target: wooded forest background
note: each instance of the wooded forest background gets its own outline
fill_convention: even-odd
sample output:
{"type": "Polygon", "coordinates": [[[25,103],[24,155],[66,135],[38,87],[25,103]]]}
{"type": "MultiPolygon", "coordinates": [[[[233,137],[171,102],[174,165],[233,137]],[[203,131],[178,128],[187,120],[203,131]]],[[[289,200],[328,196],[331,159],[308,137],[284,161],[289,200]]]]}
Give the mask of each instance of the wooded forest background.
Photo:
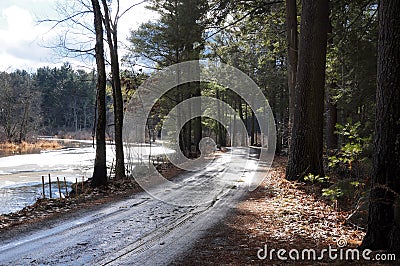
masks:
{"type": "MultiPolygon", "coordinates": [[[[113,125],[116,148],[116,177],[125,177],[122,143],[123,109],[131,94],[152,71],[184,61],[203,59],[210,59],[236,67],[252,78],[264,93],[274,113],[277,131],[277,154],[288,155],[286,179],[325,183],[331,174],[341,180],[350,179],[353,187],[360,187],[372,184],[371,200],[368,233],[363,245],[368,247],[399,250],[399,189],[396,185],[400,174],[399,167],[387,161],[400,161],[399,140],[399,105],[394,103],[399,100],[399,29],[392,25],[399,25],[400,4],[396,1],[346,0],[295,1],[247,0],[232,1],[180,0],[145,1],[149,8],[158,13],[158,19],[142,24],[128,36],[130,52],[119,59],[117,32],[119,18],[130,13],[111,10],[110,0],[80,1],[82,8],[63,8],[65,17],[56,23],[68,21],[77,27],[82,26],[90,14],[93,23],[88,27],[93,40],[87,49],[80,44],[76,47],[67,47],[62,39],[59,47],[69,52],[93,54],[96,59],[96,71],[74,70],[67,64],[60,68],[41,68],[32,74],[22,71],[1,74],[0,115],[1,139],[11,141],[21,141],[31,134],[57,134],[61,131],[92,130],[96,132],[96,155],[93,185],[106,184],[105,147],[105,132],[108,125],[113,125]],[[130,66],[141,66],[141,71],[133,71],[130,66]],[[378,230],[381,221],[385,230],[378,230]]],[[[165,116],[176,104],[192,97],[203,95],[219,98],[232,106],[246,125],[251,145],[261,145],[254,113],[242,99],[228,88],[215,85],[192,82],[169,91],[154,106],[151,119],[158,122],[154,127],[159,129],[165,116]]],[[[220,146],[227,146],[226,130],[214,120],[196,118],[187,123],[181,133],[180,145],[186,157],[196,156],[200,139],[211,132],[220,146]]],[[[338,187],[322,190],[335,201],[345,193],[338,187]]]]}
{"type": "MultiPolygon", "coordinates": [[[[256,81],[267,97],[275,116],[278,132],[277,154],[286,149],[289,132],[289,112],[288,61],[286,27],[286,10],[283,1],[218,1],[212,4],[204,1],[196,16],[201,19],[198,37],[183,31],[193,32],[188,16],[189,12],[174,10],[173,1],[154,1],[150,6],[161,15],[160,19],[141,25],[138,30],[132,31],[130,39],[132,53],[124,58],[125,65],[142,64],[152,68],[159,68],[190,59],[201,58],[212,58],[231,65],[243,71],[256,81]],[[184,39],[189,43],[198,43],[197,50],[191,57],[184,39]],[[180,21],[179,33],[172,23],[180,21]]],[[[371,137],[373,131],[376,78],[377,46],[377,3],[373,1],[332,1],[328,40],[326,77],[325,126],[325,143],[330,148],[338,148],[338,140],[342,145],[347,140],[336,133],[335,125],[357,125],[358,132],[362,138],[371,137]]],[[[11,73],[1,72],[1,140],[18,141],[25,139],[27,135],[47,134],[51,135],[63,132],[72,132],[82,130],[92,131],[95,111],[96,81],[95,73],[73,68],[67,62],[64,66],[57,68],[46,67],[38,69],[35,74],[20,70],[11,73]]],[[[231,104],[244,120],[248,119],[248,130],[253,143],[255,135],[248,106],[228,89],[202,86],[202,94],[217,96],[231,104]]],[[[132,71],[125,71],[126,83],[132,85],[132,71]]],[[[163,106],[167,109],[174,103],[165,99],[163,106]]],[[[296,6],[296,18],[300,21],[300,5],[296,6]]],[[[195,3],[184,1],[194,15],[192,8],[195,3]]],[[[108,93],[108,102],[111,111],[112,93],[108,93]]],[[[214,130],[219,127],[215,123],[214,130]]]]}

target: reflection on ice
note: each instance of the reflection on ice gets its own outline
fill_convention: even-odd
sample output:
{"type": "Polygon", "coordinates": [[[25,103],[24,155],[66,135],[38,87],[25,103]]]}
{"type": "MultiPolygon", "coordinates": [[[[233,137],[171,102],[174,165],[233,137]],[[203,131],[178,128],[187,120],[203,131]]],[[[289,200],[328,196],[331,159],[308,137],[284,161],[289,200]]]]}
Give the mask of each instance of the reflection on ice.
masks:
{"type": "MultiPolygon", "coordinates": [[[[0,207],[1,213],[5,213],[14,212],[20,210],[26,206],[34,203],[37,199],[42,197],[42,184],[37,182],[29,182],[25,183],[17,184],[3,187],[0,190],[0,207]]],[[[59,195],[57,183],[52,183],[52,198],[59,198],[59,195]]],[[[50,191],[47,183],[45,186],[45,191],[46,197],[49,197],[50,191]]],[[[61,191],[65,191],[65,186],[63,182],[61,184],[61,191]]],[[[71,182],[67,182],[67,188],[69,192],[70,190],[71,182]]]]}
{"type": "MultiPolygon", "coordinates": [[[[95,149],[90,146],[78,148],[68,148],[57,150],[41,152],[37,154],[32,154],[16,155],[0,158],[0,214],[17,211],[28,205],[33,204],[37,198],[41,197],[41,176],[46,176],[46,183],[50,173],[55,181],[57,176],[63,179],[65,177],[69,185],[77,178],[81,179],[83,175],[87,180],[92,174],[95,155],[95,149]]],[[[135,161],[146,160],[149,154],[155,155],[174,152],[170,150],[166,151],[162,146],[156,146],[152,145],[151,152],[149,145],[142,144],[140,145],[134,145],[129,147],[130,159],[135,161]]],[[[113,145],[107,145],[107,163],[110,168],[115,154],[113,145]]],[[[58,191],[58,188],[53,188],[53,192],[58,191]]],[[[66,191],[64,187],[62,191],[66,191]]]]}

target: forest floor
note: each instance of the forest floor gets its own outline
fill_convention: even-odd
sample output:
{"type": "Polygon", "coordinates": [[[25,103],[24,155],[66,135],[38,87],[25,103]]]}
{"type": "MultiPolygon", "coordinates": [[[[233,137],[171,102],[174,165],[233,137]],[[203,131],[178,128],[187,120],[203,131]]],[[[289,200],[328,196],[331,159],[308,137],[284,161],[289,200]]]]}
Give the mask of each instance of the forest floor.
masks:
{"type": "Polygon", "coordinates": [[[354,249],[361,243],[365,233],[346,223],[346,219],[350,213],[337,211],[330,202],[314,193],[312,185],[301,183],[285,181],[285,172],[286,158],[276,157],[269,177],[254,191],[250,192],[242,202],[238,204],[233,211],[198,240],[191,249],[180,257],[174,264],[179,265],[204,265],[206,261],[208,265],[323,265],[327,264],[344,265],[366,265],[367,261],[361,261],[348,260],[330,260],[326,253],[322,260],[290,260],[279,260],[277,256],[277,250],[284,248],[287,252],[284,256],[288,257],[288,251],[295,249],[300,251],[300,257],[303,249],[316,249],[318,258],[321,249],[338,248],[338,244],[344,246],[343,249],[354,249]],[[262,257],[268,255],[263,259],[259,259],[257,253],[262,257]],[[271,257],[269,252],[274,249],[271,257]]]}

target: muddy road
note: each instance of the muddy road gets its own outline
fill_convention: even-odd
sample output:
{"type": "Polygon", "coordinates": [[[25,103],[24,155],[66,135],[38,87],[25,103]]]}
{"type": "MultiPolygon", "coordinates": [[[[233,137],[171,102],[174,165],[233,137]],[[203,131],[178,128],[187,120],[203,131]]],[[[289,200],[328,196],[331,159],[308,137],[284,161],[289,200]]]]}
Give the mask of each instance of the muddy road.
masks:
{"type": "Polygon", "coordinates": [[[187,201],[188,204],[177,205],[169,204],[186,193],[178,188],[167,193],[161,189],[150,194],[145,192],[134,195],[127,199],[109,204],[90,211],[61,220],[47,223],[41,228],[19,235],[0,240],[0,265],[163,265],[173,262],[176,257],[191,247],[192,243],[206,230],[220,220],[246,194],[248,181],[255,170],[254,165],[258,161],[254,158],[249,158],[246,149],[235,149],[232,153],[228,152],[217,157],[210,162],[203,168],[194,172],[186,172],[177,177],[174,182],[182,185],[182,190],[189,183],[192,190],[198,189],[196,196],[206,192],[205,201],[187,201]],[[203,188],[208,186],[213,187],[213,195],[203,188]],[[226,177],[215,187],[215,180],[222,179],[222,175],[226,177]],[[247,165],[246,171],[242,171],[243,165],[247,165]]]}

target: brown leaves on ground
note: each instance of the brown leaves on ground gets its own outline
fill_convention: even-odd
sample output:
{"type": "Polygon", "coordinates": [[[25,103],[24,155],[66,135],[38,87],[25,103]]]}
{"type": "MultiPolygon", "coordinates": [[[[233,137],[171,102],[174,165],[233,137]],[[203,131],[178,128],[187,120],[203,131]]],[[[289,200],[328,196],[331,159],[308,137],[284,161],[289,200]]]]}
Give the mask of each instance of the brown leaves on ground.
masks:
{"type": "MultiPolygon", "coordinates": [[[[348,213],[337,211],[322,198],[315,194],[306,191],[310,190],[305,184],[289,182],[284,178],[286,159],[277,157],[268,177],[259,188],[249,194],[245,200],[241,202],[229,216],[210,230],[185,254],[175,263],[181,265],[262,265],[278,265],[293,264],[314,265],[335,262],[327,258],[321,261],[287,261],[278,260],[275,253],[272,260],[260,260],[257,256],[257,251],[267,245],[268,250],[274,249],[299,250],[310,248],[321,250],[328,247],[337,248],[336,241],[340,238],[346,240],[348,244],[345,248],[354,248],[359,245],[365,233],[345,224],[348,213]]],[[[341,261],[346,265],[350,261],[341,261]]]]}

